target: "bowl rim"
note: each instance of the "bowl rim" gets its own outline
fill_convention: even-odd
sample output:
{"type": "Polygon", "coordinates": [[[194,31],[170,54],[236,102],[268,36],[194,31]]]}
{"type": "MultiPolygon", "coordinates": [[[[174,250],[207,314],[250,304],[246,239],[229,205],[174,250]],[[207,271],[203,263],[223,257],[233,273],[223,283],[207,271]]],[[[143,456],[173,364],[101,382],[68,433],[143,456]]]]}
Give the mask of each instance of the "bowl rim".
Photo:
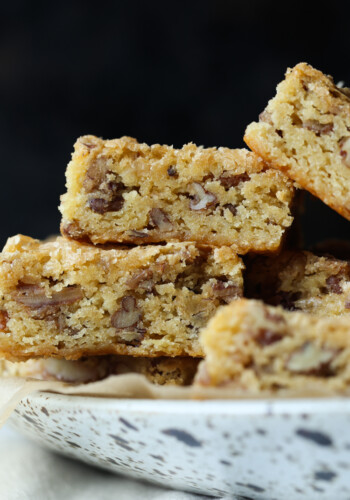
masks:
{"type": "Polygon", "coordinates": [[[169,414],[174,414],[237,415],[276,415],[291,414],[295,415],[316,414],[350,414],[350,397],[337,397],[281,399],[276,398],[256,399],[238,399],[232,400],[224,399],[196,400],[142,399],[136,399],[109,397],[68,395],[43,391],[30,394],[22,398],[36,405],[44,404],[63,409],[72,409],[101,411],[122,411],[169,414]]]}

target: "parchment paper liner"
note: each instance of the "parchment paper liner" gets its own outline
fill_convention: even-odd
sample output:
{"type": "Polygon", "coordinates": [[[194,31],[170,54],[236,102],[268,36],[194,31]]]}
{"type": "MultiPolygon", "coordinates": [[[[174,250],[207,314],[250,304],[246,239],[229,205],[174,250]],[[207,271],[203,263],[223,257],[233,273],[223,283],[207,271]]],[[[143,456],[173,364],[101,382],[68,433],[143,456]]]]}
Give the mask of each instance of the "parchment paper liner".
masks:
{"type": "Polygon", "coordinates": [[[131,373],[132,374],[113,375],[103,380],[86,384],[73,385],[57,381],[49,381],[18,377],[0,378],[0,427],[2,426],[22,399],[35,392],[42,391],[68,395],[111,398],[152,399],[178,400],[235,399],[269,399],[276,398],[324,397],[346,396],[350,394],[337,394],[332,391],[305,387],[302,392],[298,391],[285,390],[278,393],[262,392],[252,394],[242,390],[233,389],[229,387],[215,388],[202,387],[194,385],[188,387],[170,386],[161,386],[150,383],[143,375],[131,373]]]}

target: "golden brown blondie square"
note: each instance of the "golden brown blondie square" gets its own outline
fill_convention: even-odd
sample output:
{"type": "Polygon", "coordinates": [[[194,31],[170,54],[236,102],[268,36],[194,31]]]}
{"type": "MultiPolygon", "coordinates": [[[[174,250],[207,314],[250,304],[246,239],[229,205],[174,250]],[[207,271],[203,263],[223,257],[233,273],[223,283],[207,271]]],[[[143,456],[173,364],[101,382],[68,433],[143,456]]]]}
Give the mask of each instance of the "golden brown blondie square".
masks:
{"type": "Polygon", "coordinates": [[[9,239],[0,257],[0,356],[9,359],[22,359],[41,356],[75,359],[85,356],[108,354],[127,354],[137,356],[178,356],[185,355],[202,356],[202,351],[198,341],[198,332],[215,312],[217,307],[241,296],[243,284],[242,275],[243,263],[231,248],[199,247],[192,243],[173,243],[130,248],[100,248],[61,238],[45,243],[20,235],[9,239]]]}
{"type": "Polygon", "coordinates": [[[282,389],[304,390],[309,389],[323,389],[342,392],[348,390],[350,385],[350,316],[338,317],[322,317],[300,312],[288,312],[279,307],[268,306],[259,301],[242,299],[221,308],[209,322],[200,337],[206,359],[200,366],[196,379],[198,384],[218,386],[228,384],[238,389],[254,393],[261,391],[276,391],[282,389]]]}
{"type": "Polygon", "coordinates": [[[271,166],[285,173],[305,189],[313,194],[350,221],[350,108],[349,89],[338,88],[331,78],[318,71],[306,64],[302,63],[287,71],[285,80],[278,85],[276,96],[270,100],[266,108],[259,117],[259,123],[250,123],[245,134],[245,142],[271,166]]]}
{"type": "Polygon", "coordinates": [[[95,244],[110,242],[122,242],[130,244],[189,241],[217,246],[231,245],[237,253],[274,251],[279,248],[283,234],[292,222],[290,207],[294,190],[292,183],[284,174],[268,168],[258,156],[243,149],[213,148],[205,149],[190,143],[179,150],[169,146],[141,144],[129,137],[105,141],[93,136],[85,136],[77,140],[73,157],[67,169],[67,193],[63,195],[60,209],[63,217],[61,227],[62,234],[73,239],[89,241],[95,244]]]}

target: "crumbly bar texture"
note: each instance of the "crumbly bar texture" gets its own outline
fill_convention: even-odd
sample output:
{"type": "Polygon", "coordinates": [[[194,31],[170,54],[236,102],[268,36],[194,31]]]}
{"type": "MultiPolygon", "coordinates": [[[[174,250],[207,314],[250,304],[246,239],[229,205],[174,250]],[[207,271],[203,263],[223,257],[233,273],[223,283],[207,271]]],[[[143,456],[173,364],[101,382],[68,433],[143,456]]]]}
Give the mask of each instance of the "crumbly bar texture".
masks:
{"type": "Polygon", "coordinates": [[[280,305],[287,310],[299,310],[314,314],[334,316],[350,313],[350,262],[337,259],[331,256],[319,256],[307,251],[284,251],[280,255],[272,257],[254,256],[246,260],[247,270],[245,276],[245,295],[249,298],[261,299],[265,302],[272,305],[280,305]]]}
{"type": "Polygon", "coordinates": [[[113,355],[109,356],[91,357],[75,361],[51,358],[43,359],[31,359],[21,362],[0,361],[0,377],[29,377],[44,380],[57,380],[69,383],[87,383],[103,379],[111,375],[134,373],[143,374],[150,382],[160,385],[177,385],[184,386],[191,385],[201,358],[181,357],[168,358],[168,357],[150,358],[113,355]]]}
{"type": "Polygon", "coordinates": [[[302,187],[316,196],[350,221],[350,90],[336,87],[331,77],[326,76],[305,63],[302,63],[287,71],[285,80],[278,85],[276,95],[268,104],[266,108],[259,116],[259,123],[250,123],[245,134],[245,142],[271,166],[285,173],[302,187]]]}
{"type": "Polygon", "coordinates": [[[350,316],[332,318],[317,316],[301,312],[288,312],[279,307],[268,306],[259,301],[242,299],[220,309],[201,334],[201,341],[206,357],[196,377],[196,384],[219,386],[229,384],[238,389],[254,393],[261,391],[277,391],[281,389],[323,389],[342,392],[349,390],[350,376],[350,316]]]}
{"type": "Polygon", "coordinates": [[[45,243],[20,235],[9,239],[0,257],[0,356],[9,359],[37,357],[56,357],[70,359],[77,359],[83,356],[110,354],[125,354],[137,356],[179,356],[184,355],[201,356],[202,352],[198,340],[198,332],[215,312],[217,307],[241,296],[243,285],[242,273],[243,263],[231,248],[199,247],[192,243],[174,243],[126,248],[100,248],[61,238],[45,243]]]}
{"type": "Polygon", "coordinates": [[[63,217],[61,227],[62,234],[73,239],[89,241],[95,244],[103,244],[107,242],[123,242],[129,244],[143,244],[174,241],[190,241],[217,246],[227,245],[233,247],[237,253],[274,251],[279,248],[283,234],[293,221],[290,208],[294,190],[292,183],[284,174],[268,168],[258,156],[244,149],[211,148],[205,149],[190,143],[179,150],[169,146],[141,144],[129,137],[105,141],[93,136],[85,136],[77,140],[73,157],[67,169],[67,193],[63,195],[60,209],[63,217]]]}

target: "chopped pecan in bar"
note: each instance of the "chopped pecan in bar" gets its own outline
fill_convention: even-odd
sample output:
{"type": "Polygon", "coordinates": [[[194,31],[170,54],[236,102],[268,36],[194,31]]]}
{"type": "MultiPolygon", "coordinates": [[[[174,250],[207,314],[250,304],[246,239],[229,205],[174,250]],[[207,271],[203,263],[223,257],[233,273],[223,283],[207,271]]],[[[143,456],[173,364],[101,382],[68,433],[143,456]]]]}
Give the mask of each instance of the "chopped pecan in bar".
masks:
{"type": "Polygon", "coordinates": [[[3,331],[6,329],[8,320],[9,318],[8,314],[6,311],[0,310],[0,330],[3,331]]]}
{"type": "Polygon", "coordinates": [[[208,208],[213,205],[217,202],[217,197],[212,193],[204,189],[204,188],[201,184],[197,182],[192,182],[191,187],[195,194],[193,199],[190,202],[190,208],[197,211],[209,209],[208,208]]]}
{"type": "Polygon", "coordinates": [[[337,353],[332,349],[325,347],[320,347],[312,342],[307,342],[292,354],[286,364],[287,369],[293,372],[302,374],[326,377],[332,375],[333,372],[331,368],[331,364],[337,353]]]}
{"type": "Polygon", "coordinates": [[[70,305],[82,299],[84,295],[80,287],[77,285],[68,286],[57,292],[53,291],[51,296],[47,296],[44,288],[39,285],[22,283],[20,282],[17,286],[16,291],[12,294],[15,301],[23,305],[32,311],[32,316],[37,319],[44,319],[45,317],[57,314],[62,306],[66,305],[70,305]]]}
{"type": "Polygon", "coordinates": [[[166,231],[170,231],[173,229],[173,225],[170,220],[168,215],[166,214],[164,210],[157,208],[152,208],[149,215],[151,224],[156,227],[161,231],[168,232],[166,231]]]}
{"type": "Polygon", "coordinates": [[[142,317],[142,311],[138,308],[135,297],[129,296],[125,296],[122,300],[121,304],[121,308],[112,315],[111,321],[112,325],[117,329],[131,328],[135,328],[138,324],[142,317]]]}

